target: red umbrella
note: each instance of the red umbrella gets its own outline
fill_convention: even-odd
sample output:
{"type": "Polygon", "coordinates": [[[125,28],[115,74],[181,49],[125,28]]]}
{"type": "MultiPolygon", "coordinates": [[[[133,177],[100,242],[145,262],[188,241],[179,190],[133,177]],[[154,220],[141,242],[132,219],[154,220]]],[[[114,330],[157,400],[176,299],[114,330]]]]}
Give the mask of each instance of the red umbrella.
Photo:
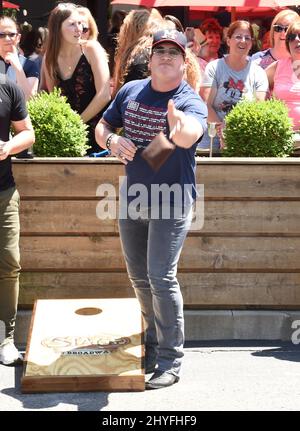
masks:
{"type": "Polygon", "coordinates": [[[2,7],[5,8],[18,9],[19,11],[20,7],[20,6],[16,4],[6,1],[2,1],[2,7]]]}

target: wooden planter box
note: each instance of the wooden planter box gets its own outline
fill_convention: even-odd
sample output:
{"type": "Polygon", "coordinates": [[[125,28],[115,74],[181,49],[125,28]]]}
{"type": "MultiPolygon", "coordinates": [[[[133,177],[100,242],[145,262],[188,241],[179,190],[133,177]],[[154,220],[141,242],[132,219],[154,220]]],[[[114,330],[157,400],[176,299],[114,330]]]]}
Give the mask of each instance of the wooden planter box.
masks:
{"type": "MultiPolygon", "coordinates": [[[[300,309],[300,160],[296,158],[279,159],[199,158],[197,163],[197,183],[203,183],[205,188],[205,221],[203,230],[191,232],[187,238],[179,265],[178,274],[183,293],[185,306],[192,308],[272,308],[300,309]]],[[[119,176],[124,175],[124,166],[112,158],[100,159],[34,159],[30,161],[14,160],[14,171],[21,197],[21,246],[22,266],[20,300],[21,307],[31,307],[35,299],[83,298],[114,298],[135,296],[128,281],[118,235],[117,220],[99,220],[96,216],[96,208],[101,197],[96,196],[97,187],[103,183],[110,183],[118,187],[119,176]]]]}

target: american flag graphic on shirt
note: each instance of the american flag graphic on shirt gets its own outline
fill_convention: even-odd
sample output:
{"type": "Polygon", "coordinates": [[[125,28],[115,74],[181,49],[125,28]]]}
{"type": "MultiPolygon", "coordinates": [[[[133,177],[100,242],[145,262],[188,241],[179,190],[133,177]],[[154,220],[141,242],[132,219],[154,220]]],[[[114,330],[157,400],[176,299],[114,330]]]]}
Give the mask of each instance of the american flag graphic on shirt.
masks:
{"type": "Polygon", "coordinates": [[[167,114],[166,109],[153,107],[134,101],[129,101],[125,111],[123,125],[124,125],[125,137],[128,138],[137,144],[144,144],[145,146],[149,143],[162,131],[166,136],[167,132],[166,114],[167,114]]]}

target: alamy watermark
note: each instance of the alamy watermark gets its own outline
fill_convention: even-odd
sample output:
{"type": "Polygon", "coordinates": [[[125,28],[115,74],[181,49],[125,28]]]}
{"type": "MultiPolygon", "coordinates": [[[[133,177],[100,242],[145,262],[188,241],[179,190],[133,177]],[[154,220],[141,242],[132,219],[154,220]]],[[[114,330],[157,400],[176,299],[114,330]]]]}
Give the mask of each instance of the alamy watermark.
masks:
{"type": "MultiPolygon", "coordinates": [[[[102,198],[98,203],[96,209],[97,218],[101,220],[110,219],[124,219],[129,218],[133,220],[150,218],[151,219],[168,219],[173,218],[178,219],[186,216],[186,209],[189,208],[193,201],[193,184],[187,184],[182,185],[178,184],[151,184],[150,190],[143,184],[138,183],[128,186],[127,177],[121,176],[119,179],[119,203],[117,199],[118,192],[113,184],[105,183],[98,186],[95,195],[102,198]],[[144,211],[146,207],[149,211],[144,211]]],[[[196,187],[197,196],[193,204],[193,209],[192,220],[190,230],[197,231],[202,229],[204,224],[204,184],[197,184],[196,187]]]]}
{"type": "Polygon", "coordinates": [[[294,320],[291,325],[291,328],[296,330],[294,331],[293,331],[291,335],[291,339],[292,343],[296,345],[300,344],[300,320],[294,320]]]}

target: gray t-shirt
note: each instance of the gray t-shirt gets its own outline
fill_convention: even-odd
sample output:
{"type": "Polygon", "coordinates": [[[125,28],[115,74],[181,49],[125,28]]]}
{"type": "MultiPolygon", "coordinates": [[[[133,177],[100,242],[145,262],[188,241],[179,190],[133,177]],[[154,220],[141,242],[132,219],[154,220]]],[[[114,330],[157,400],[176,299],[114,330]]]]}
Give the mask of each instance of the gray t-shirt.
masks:
{"type": "Polygon", "coordinates": [[[266,73],[263,69],[253,62],[249,61],[246,67],[240,71],[236,71],[230,68],[223,57],[223,58],[212,61],[206,67],[202,85],[204,87],[215,87],[217,90],[216,96],[212,105],[220,119],[224,119],[228,112],[240,101],[244,99],[250,100],[255,99],[255,92],[268,92],[268,81],[266,73]]]}

